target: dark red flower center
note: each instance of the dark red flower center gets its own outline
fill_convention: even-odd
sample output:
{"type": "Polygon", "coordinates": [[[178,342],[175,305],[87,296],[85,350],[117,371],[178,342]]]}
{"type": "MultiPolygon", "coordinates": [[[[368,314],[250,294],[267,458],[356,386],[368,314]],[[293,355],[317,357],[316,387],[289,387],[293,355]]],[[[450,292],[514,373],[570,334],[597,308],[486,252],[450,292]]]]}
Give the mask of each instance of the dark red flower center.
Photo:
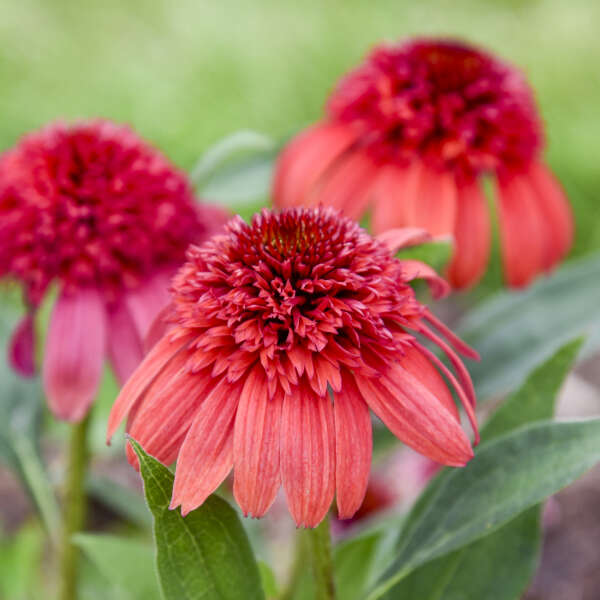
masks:
{"type": "Polygon", "coordinates": [[[342,80],[329,100],[328,108],[331,119],[352,123],[361,135],[361,143],[377,161],[407,163],[417,154],[436,168],[451,168],[464,175],[472,175],[504,167],[516,167],[531,160],[543,143],[539,120],[531,91],[518,70],[481,51],[455,41],[418,40],[401,45],[377,47],[364,63],[342,80]]]}

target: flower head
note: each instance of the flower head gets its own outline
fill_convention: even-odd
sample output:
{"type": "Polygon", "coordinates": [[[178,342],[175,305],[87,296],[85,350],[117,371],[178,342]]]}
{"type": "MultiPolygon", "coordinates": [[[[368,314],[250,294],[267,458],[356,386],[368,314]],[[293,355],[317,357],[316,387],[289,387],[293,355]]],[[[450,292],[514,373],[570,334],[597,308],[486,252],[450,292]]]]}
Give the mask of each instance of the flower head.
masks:
{"type": "Polygon", "coordinates": [[[543,130],[531,90],[520,71],[481,50],[457,41],[425,39],[376,48],[363,64],[342,79],[327,102],[327,115],[324,121],[295,138],[280,157],[274,185],[274,197],[278,206],[325,204],[335,206],[356,219],[372,204],[372,225],[376,232],[399,226],[422,226],[434,234],[455,234],[456,252],[448,274],[456,288],[471,285],[483,275],[489,254],[490,230],[485,199],[477,181],[483,174],[495,174],[498,184],[504,265],[509,284],[518,286],[528,283],[534,275],[553,266],[569,250],[572,234],[572,218],[561,188],[541,161],[543,130]]]}
{"type": "Polygon", "coordinates": [[[51,319],[44,361],[44,380],[51,407],[58,416],[75,421],[84,415],[95,393],[106,349],[121,380],[125,380],[142,356],[142,341],[155,314],[166,304],[169,275],[182,263],[188,243],[204,239],[224,222],[225,215],[210,207],[197,205],[187,178],[129,128],[98,120],[69,125],[56,123],[24,138],[0,158],[0,274],[21,281],[29,314],[15,332],[10,349],[12,362],[22,373],[33,373],[33,314],[52,283],[58,284],[59,294],[51,319]]]}
{"type": "Polygon", "coordinates": [[[351,220],[330,209],[287,209],[279,213],[264,211],[247,226],[239,217],[229,222],[224,233],[188,251],[187,261],[173,281],[172,328],[154,347],[121,391],[109,418],[109,439],[127,413],[129,434],[166,465],[177,461],[172,507],[180,505],[184,514],[203,503],[234,467],[234,495],[245,514],[261,517],[273,502],[279,486],[283,484],[291,513],[298,525],[316,526],[326,513],[336,492],[339,515],[349,517],[359,508],[365,492],[371,460],[371,426],[369,408],[404,442],[435,460],[448,465],[463,466],[472,456],[471,444],[461,428],[454,402],[441,371],[456,391],[475,427],[473,386],[466,370],[451,345],[467,355],[476,356],[417,301],[408,281],[420,276],[430,280],[436,292],[446,292],[445,284],[423,263],[396,260],[392,255],[398,246],[423,238],[422,232],[412,230],[390,231],[377,241],[351,220]],[[454,365],[456,377],[416,336],[440,345],[454,365]]]}

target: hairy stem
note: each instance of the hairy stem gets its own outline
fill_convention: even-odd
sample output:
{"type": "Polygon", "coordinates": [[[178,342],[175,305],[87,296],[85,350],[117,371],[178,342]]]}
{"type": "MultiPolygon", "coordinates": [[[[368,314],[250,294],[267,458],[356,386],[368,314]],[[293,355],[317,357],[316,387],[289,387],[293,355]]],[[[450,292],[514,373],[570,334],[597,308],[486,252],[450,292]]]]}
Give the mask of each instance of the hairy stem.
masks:
{"type": "Polygon", "coordinates": [[[83,529],[86,516],[86,509],[85,478],[89,456],[87,444],[87,434],[89,422],[89,413],[81,422],[71,426],[68,454],[68,463],[65,484],[62,532],[60,547],[60,600],[77,600],[77,579],[79,555],[78,549],[72,542],[72,536],[83,529]]]}

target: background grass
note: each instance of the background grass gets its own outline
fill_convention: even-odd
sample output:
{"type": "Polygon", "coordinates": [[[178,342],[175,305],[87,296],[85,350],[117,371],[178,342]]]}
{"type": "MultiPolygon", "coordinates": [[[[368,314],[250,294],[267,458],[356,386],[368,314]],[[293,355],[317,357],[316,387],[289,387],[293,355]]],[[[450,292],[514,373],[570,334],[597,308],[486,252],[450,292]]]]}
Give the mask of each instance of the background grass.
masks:
{"type": "Polygon", "coordinates": [[[379,40],[420,34],[457,35],[488,47],[523,67],[535,88],[548,131],[550,162],[561,177],[575,205],[578,233],[574,255],[600,247],[600,220],[598,216],[600,113],[599,41],[600,3],[593,0],[440,0],[402,1],[306,0],[302,2],[230,0],[215,2],[183,0],[76,2],[64,0],[16,0],[3,3],[0,30],[0,150],[9,146],[23,133],[57,117],[102,116],[129,123],[162,148],[177,164],[189,169],[203,149],[221,137],[240,128],[254,128],[281,137],[318,118],[327,94],[338,77],[351,67],[379,40]]]}

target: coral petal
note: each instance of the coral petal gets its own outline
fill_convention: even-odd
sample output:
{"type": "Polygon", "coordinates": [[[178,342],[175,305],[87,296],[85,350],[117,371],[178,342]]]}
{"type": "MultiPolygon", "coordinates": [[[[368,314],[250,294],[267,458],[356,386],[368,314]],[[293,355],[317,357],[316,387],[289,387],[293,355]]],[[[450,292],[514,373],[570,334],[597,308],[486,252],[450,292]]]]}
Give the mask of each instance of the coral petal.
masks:
{"type": "Polygon", "coordinates": [[[234,426],[234,496],[244,514],[262,518],[273,502],[280,486],[280,473],[279,466],[281,413],[283,397],[279,391],[270,399],[267,392],[267,381],[262,367],[256,366],[247,376],[241,395],[234,426]]]}
{"type": "Polygon", "coordinates": [[[387,166],[382,169],[373,187],[373,203],[372,228],[377,235],[390,229],[416,225],[409,221],[407,207],[417,201],[417,190],[420,168],[416,162],[405,168],[387,166]]]}
{"type": "Polygon", "coordinates": [[[155,345],[123,387],[112,408],[109,416],[107,430],[107,441],[108,443],[123,419],[129,412],[136,402],[165,366],[173,357],[177,353],[192,340],[193,335],[188,335],[173,341],[169,336],[165,336],[162,340],[155,345]]]}
{"type": "Polygon", "coordinates": [[[502,256],[505,274],[508,284],[514,287],[524,287],[544,268],[546,245],[546,236],[545,225],[541,217],[535,193],[527,176],[520,173],[508,173],[498,177],[500,235],[502,244],[502,256]]]}
{"type": "Polygon", "coordinates": [[[433,268],[421,261],[409,259],[401,261],[403,273],[407,281],[411,281],[415,279],[424,279],[428,284],[432,294],[436,299],[446,297],[450,292],[450,286],[443,278],[439,276],[433,268]]]}
{"type": "MultiPolygon", "coordinates": [[[[170,465],[175,460],[200,404],[210,392],[215,383],[209,374],[191,374],[186,370],[187,353],[182,352],[175,356],[156,379],[144,395],[143,400],[128,423],[127,430],[130,436],[139,442],[147,452],[166,465],[170,465]]],[[[128,451],[128,458],[137,468],[137,457],[128,451]]]]}
{"type": "Polygon", "coordinates": [[[34,348],[34,317],[32,313],[28,313],[18,324],[11,336],[8,348],[8,356],[9,362],[12,368],[23,377],[32,377],[35,373],[34,348]]]}
{"type": "Polygon", "coordinates": [[[356,378],[357,384],[361,393],[373,411],[399,439],[420,453],[442,464],[453,466],[464,466],[473,456],[470,442],[454,416],[429,390],[407,371],[399,367],[391,370],[388,376],[377,379],[356,378]]]}
{"type": "Polygon", "coordinates": [[[448,277],[452,286],[456,288],[465,288],[475,284],[482,277],[489,259],[490,243],[490,221],[486,199],[475,179],[459,186],[456,223],[454,231],[455,245],[455,251],[448,270],[448,277]]]}
{"type": "Polygon", "coordinates": [[[427,231],[421,228],[409,227],[398,228],[390,229],[376,236],[377,240],[385,244],[389,249],[392,254],[394,254],[403,248],[424,243],[429,241],[433,238],[427,231]]]}
{"type": "Polygon", "coordinates": [[[106,347],[106,310],[100,293],[92,287],[73,294],[61,293],[53,309],[48,330],[43,366],[43,381],[50,409],[60,419],[76,422],[84,418],[96,394],[101,376],[106,347]]]}
{"type": "Polygon", "coordinates": [[[170,509],[180,506],[183,515],[200,506],[210,494],[214,492],[230,472],[233,465],[233,430],[235,413],[238,405],[241,388],[239,384],[231,385],[225,379],[221,379],[202,403],[198,410],[184,441],[178,456],[172,497],[170,509]]]}
{"type": "Polygon", "coordinates": [[[289,207],[307,204],[312,189],[322,175],[331,165],[354,141],[356,136],[350,128],[334,124],[320,123],[303,132],[291,141],[279,157],[276,168],[273,186],[273,198],[276,205],[280,207],[289,207]]]}
{"type": "Polygon", "coordinates": [[[341,392],[334,395],[335,440],[336,458],[336,496],[339,518],[344,519],[351,518],[360,507],[365,495],[369,478],[372,450],[372,429],[368,406],[358,390],[353,377],[345,370],[342,374],[343,387],[341,392]]]}
{"type": "Polygon", "coordinates": [[[333,499],[335,488],[335,439],[333,405],[328,397],[317,397],[310,388],[305,388],[284,398],[281,422],[280,455],[282,483],[287,497],[289,510],[298,526],[315,527],[322,521],[328,511],[333,499]]]}

